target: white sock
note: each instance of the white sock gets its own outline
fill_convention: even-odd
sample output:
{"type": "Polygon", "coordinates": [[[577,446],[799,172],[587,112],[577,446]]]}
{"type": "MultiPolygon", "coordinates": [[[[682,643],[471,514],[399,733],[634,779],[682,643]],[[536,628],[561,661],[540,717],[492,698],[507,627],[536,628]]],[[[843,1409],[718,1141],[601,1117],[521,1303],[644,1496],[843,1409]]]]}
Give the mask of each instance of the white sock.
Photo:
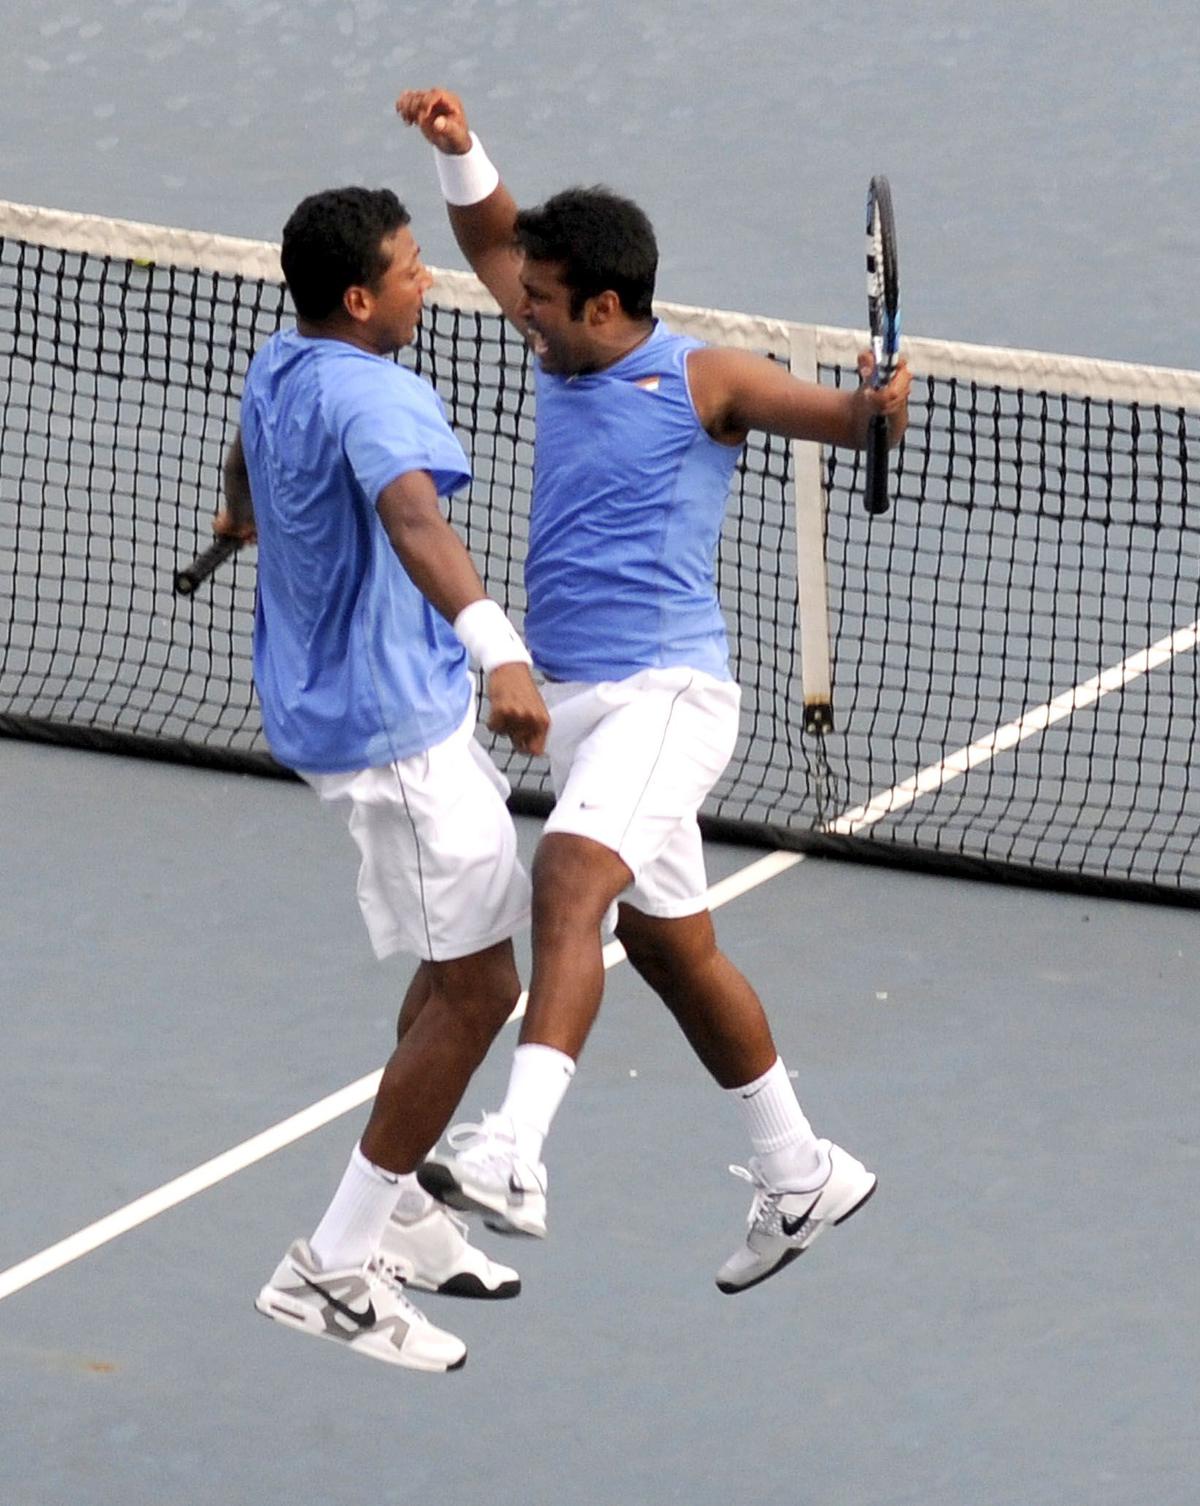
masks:
{"type": "Polygon", "coordinates": [[[520,1045],[515,1049],[507,1093],[499,1112],[513,1121],[518,1154],[533,1165],[540,1164],[543,1142],[575,1072],[575,1062],[571,1057],[549,1046],[533,1043],[520,1045]]]}
{"type": "Polygon", "coordinates": [[[828,1171],[827,1158],[822,1155],[813,1131],[799,1104],[789,1076],[781,1059],[777,1058],[772,1067],[758,1079],[727,1091],[738,1103],[749,1131],[751,1142],[763,1176],[772,1187],[800,1190],[819,1184],[828,1171]]]}
{"type": "Polygon", "coordinates": [[[388,1172],[368,1161],[357,1144],[335,1195],[309,1242],[314,1256],[322,1268],[332,1270],[361,1266],[376,1250],[398,1199],[404,1177],[388,1172]]]}

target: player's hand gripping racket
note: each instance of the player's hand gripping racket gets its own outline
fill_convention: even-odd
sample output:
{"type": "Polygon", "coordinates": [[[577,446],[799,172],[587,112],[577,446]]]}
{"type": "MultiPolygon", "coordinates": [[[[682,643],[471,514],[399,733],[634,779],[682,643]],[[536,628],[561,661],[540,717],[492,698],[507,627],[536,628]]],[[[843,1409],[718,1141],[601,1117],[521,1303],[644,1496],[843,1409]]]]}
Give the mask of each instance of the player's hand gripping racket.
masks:
{"type": "MultiPolygon", "coordinates": [[[[900,306],[896,239],[890,187],[886,176],[876,176],[871,179],[867,200],[866,225],[866,274],[871,345],[875,363],[872,386],[884,386],[892,375],[899,349],[900,331],[900,306]]],[[[868,514],[884,514],[889,508],[888,483],[888,427],[886,418],[877,413],[870,421],[866,454],[864,503],[868,514]]]]}
{"type": "Polygon", "coordinates": [[[177,570],[174,576],[174,587],[176,594],[191,596],[215,570],[241,547],[243,540],[231,537],[223,536],[215,539],[213,543],[189,564],[177,570]]]}

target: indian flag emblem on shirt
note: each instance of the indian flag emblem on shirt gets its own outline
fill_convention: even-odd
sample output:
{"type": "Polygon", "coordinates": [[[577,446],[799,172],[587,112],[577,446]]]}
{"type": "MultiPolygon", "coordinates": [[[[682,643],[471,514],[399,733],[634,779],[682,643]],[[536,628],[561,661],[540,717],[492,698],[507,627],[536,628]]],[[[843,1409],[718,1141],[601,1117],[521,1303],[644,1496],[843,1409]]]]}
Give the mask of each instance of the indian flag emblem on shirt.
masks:
{"type": "Polygon", "coordinates": [[[648,392],[658,392],[661,379],[660,375],[652,375],[637,380],[634,385],[648,392]]]}

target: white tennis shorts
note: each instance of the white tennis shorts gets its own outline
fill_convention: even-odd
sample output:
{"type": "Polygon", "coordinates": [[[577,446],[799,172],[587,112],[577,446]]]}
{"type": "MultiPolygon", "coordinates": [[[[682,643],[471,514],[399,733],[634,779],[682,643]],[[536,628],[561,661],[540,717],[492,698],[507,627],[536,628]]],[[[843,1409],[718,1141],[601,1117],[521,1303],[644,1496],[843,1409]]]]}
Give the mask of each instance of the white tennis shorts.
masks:
{"type": "Polygon", "coordinates": [[[304,774],[323,802],[349,802],[349,827],[362,856],[356,893],[377,958],[403,951],[425,960],[446,961],[474,954],[508,938],[529,920],[530,880],[517,857],[515,828],[505,803],[511,787],[473,736],[477,712],[473,704],[464,722],[449,738],[420,754],[380,767],[340,774],[304,774]]]}
{"type": "Polygon", "coordinates": [[[738,731],[740,696],[738,685],[689,668],[647,669],[623,680],[596,684],[549,682],[541,690],[552,715],[548,750],[557,802],[544,830],[585,836],[617,852],[633,873],[635,881],[620,897],[648,915],[669,918],[697,913],[707,909],[707,882],[696,812],[732,757],[738,731]]]}

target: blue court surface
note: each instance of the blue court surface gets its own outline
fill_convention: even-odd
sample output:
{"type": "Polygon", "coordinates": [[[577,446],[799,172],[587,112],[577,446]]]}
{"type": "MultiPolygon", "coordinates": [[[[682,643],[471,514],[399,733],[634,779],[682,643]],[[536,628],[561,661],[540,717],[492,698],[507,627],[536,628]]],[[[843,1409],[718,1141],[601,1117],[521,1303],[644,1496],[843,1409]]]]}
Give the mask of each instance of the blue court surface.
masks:
{"type": "MultiPolygon", "coordinates": [[[[251,1301],[290,1239],[312,1229],[366,1117],[361,1106],[0,1299],[1,1506],[255,1506],[306,1501],[324,1506],[617,1506],[757,1500],[854,1506],[1194,1506],[1200,1453],[1197,1258],[1197,922],[1188,912],[975,884],[806,859],[722,906],[716,920],[727,951],[760,988],[810,1118],[879,1171],[880,1191],[864,1212],[771,1282],[736,1298],[718,1294],[712,1275],[741,1238],[747,1190],[724,1169],[747,1155],[738,1119],[625,963],[609,972],[605,1007],[549,1144],[550,1238],[491,1246],[524,1274],[521,1299],[492,1306],[423,1298],[424,1310],[470,1343],[466,1370],[444,1377],[393,1370],[265,1323],[251,1301]]],[[[386,1059],[407,968],[373,962],[354,900],[355,851],[340,822],[300,786],[0,741],[5,860],[0,871],[4,1051],[0,1059],[0,1273],[368,1074],[386,1059]]],[[[508,1027],[462,1106],[470,1118],[499,1099],[516,1030],[508,1027]]],[[[718,846],[709,855],[714,882],[759,862],[761,851],[718,846]]],[[[520,823],[530,853],[537,825],[520,823]]]]}

